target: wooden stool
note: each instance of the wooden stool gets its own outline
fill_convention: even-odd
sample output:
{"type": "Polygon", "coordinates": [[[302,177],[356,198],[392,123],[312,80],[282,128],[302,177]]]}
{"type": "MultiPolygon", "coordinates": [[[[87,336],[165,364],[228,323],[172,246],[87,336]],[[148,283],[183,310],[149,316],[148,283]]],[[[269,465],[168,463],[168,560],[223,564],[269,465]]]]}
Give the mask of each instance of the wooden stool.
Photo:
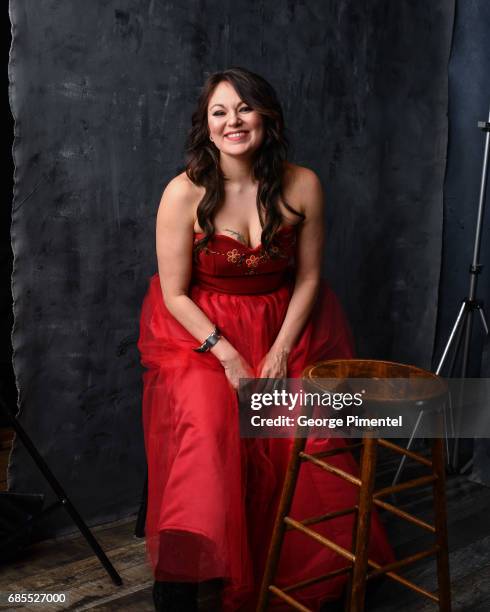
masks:
{"type": "MultiPolygon", "coordinates": [[[[311,455],[304,452],[307,439],[297,437],[294,442],[276,518],[262,584],[257,612],[264,612],[267,608],[269,595],[273,594],[294,608],[303,612],[312,612],[288,594],[292,591],[343,574],[349,574],[349,584],[346,606],[347,612],[363,612],[367,580],[384,575],[430,599],[438,604],[440,611],[451,612],[446,516],[444,448],[442,439],[432,439],[432,460],[399,446],[388,440],[364,436],[361,442],[311,455]],[[300,467],[304,460],[359,487],[359,502],[356,506],[299,521],[292,519],[289,515],[300,467]],[[435,544],[430,548],[384,566],[368,558],[368,546],[373,505],[384,509],[407,521],[435,534],[435,544]],[[338,554],[348,562],[346,567],[279,589],[273,583],[279,560],[284,536],[287,529],[295,529],[338,554]],[[430,474],[374,491],[377,450],[378,445],[410,458],[430,468],[430,474]],[[381,499],[397,492],[429,484],[433,484],[434,510],[435,519],[433,526],[381,499]],[[344,548],[310,528],[311,525],[354,512],[356,516],[352,551],[344,548]],[[437,562],[438,593],[432,593],[401,576],[395,571],[434,554],[437,562]],[[351,450],[362,446],[360,479],[324,461],[326,457],[351,450]]],[[[351,378],[433,378],[436,394],[429,398],[415,394],[408,401],[419,404],[446,395],[447,389],[445,382],[434,374],[416,367],[384,361],[354,359],[321,362],[306,369],[302,376],[312,381],[316,379],[351,378]]],[[[392,403],[395,398],[388,398],[385,389],[384,396],[375,399],[392,403]]]]}

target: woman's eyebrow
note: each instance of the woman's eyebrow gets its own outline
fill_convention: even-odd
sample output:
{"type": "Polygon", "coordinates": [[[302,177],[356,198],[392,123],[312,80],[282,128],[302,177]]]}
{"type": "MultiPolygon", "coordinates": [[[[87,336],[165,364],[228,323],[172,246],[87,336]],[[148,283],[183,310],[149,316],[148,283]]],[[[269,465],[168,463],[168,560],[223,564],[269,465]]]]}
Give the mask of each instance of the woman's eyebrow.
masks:
{"type": "MultiPolygon", "coordinates": [[[[220,103],[215,103],[209,108],[211,109],[215,107],[215,106],[219,106],[225,108],[225,105],[224,105],[220,103]]],[[[245,103],[242,101],[240,101],[235,105],[238,106],[245,103]]]]}

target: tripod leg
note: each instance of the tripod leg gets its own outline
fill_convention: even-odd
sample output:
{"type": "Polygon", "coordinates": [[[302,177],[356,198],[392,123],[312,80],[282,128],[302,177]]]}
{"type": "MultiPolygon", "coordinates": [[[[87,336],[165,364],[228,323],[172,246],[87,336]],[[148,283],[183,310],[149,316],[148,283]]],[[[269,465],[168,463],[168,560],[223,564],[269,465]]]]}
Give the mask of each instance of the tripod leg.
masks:
{"type": "Polygon", "coordinates": [[[463,301],[452,329],[441,358],[438,365],[435,373],[438,375],[440,374],[445,362],[448,353],[460,324],[466,309],[466,301],[463,301]]]}
{"type": "MultiPolygon", "coordinates": [[[[461,319],[454,343],[454,348],[448,369],[448,377],[452,378],[454,374],[456,363],[461,347],[466,318],[468,314],[468,310],[466,310],[463,319],[461,319]]],[[[447,423],[446,414],[444,411],[444,421],[446,444],[446,459],[448,468],[452,466],[450,443],[447,433],[447,423]]],[[[453,447],[455,443],[455,433],[454,417],[452,409],[451,395],[449,395],[449,415],[451,431],[451,447],[453,447]]]]}
{"type": "Polygon", "coordinates": [[[122,585],[122,579],[110,561],[94,536],[69,499],[65,497],[65,499],[61,500],[67,511],[93,551],[111,578],[114,584],[118,586],[122,585]]]}
{"type": "Polygon", "coordinates": [[[451,426],[451,433],[454,438],[454,425],[452,411],[452,407],[449,393],[448,395],[448,399],[444,403],[442,408],[443,426],[444,436],[445,440],[446,456],[446,461],[449,466],[450,449],[449,446],[448,421],[448,415],[451,426]]]}
{"type": "Polygon", "coordinates": [[[461,474],[465,474],[472,466],[474,461],[473,457],[461,468],[460,473],[461,474]]]}
{"type": "MultiPolygon", "coordinates": [[[[464,380],[467,376],[469,351],[472,329],[472,321],[473,309],[468,309],[464,329],[464,336],[463,353],[461,367],[461,377],[463,380],[463,389],[464,385],[464,380]]],[[[453,447],[452,466],[454,470],[458,470],[459,458],[459,437],[455,437],[453,447]]],[[[460,432],[460,426],[461,414],[458,414],[457,432],[460,432]]],[[[464,395],[463,391],[461,391],[459,405],[461,405],[461,402],[464,395]]]]}
{"type": "MultiPolygon", "coordinates": [[[[448,355],[450,347],[454,344],[455,345],[449,365],[448,372],[448,376],[452,377],[456,363],[457,357],[459,353],[469,311],[467,307],[467,300],[463,301],[463,302],[455,322],[452,329],[442,357],[436,370],[436,374],[440,375],[443,367],[448,355]]],[[[446,421],[445,424],[447,457],[448,467],[452,465],[451,456],[447,434],[446,421]]],[[[451,429],[454,435],[454,423],[452,411],[452,407],[449,414],[451,425],[451,429]]],[[[453,446],[457,444],[453,434],[453,446]]]]}
{"type": "Polygon", "coordinates": [[[482,323],[484,329],[487,335],[489,334],[489,328],[485,315],[484,311],[482,307],[478,308],[478,309],[482,323]]]}
{"type": "Polygon", "coordinates": [[[458,354],[460,350],[463,336],[463,332],[465,325],[466,318],[468,311],[466,310],[463,318],[461,321],[453,342],[454,346],[454,350],[452,352],[452,356],[448,368],[448,376],[449,378],[453,377],[458,354]]]}
{"type": "Polygon", "coordinates": [[[96,539],[72,503],[69,499],[61,485],[54,475],[26,432],[16,418],[12,414],[4,402],[0,398],[0,408],[5,414],[19,438],[60,501],[88,543],[111,578],[115,585],[122,585],[122,580],[96,539]]]}
{"type": "MultiPolygon", "coordinates": [[[[410,450],[411,447],[423,416],[424,412],[425,411],[421,410],[418,415],[417,420],[412,431],[411,435],[406,447],[407,450],[410,450]]],[[[401,459],[397,470],[392,482],[392,487],[397,483],[399,479],[406,460],[407,455],[403,455],[401,459]]]]}

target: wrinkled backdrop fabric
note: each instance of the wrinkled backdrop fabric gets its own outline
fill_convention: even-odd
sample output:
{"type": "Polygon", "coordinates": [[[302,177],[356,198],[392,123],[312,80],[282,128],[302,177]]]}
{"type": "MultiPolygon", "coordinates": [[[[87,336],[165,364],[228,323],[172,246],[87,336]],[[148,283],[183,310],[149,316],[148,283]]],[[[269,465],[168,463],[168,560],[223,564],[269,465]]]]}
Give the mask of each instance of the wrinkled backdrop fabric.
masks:
{"type": "MultiPolygon", "coordinates": [[[[9,69],[11,106],[15,121],[15,182],[12,225],[14,317],[14,366],[20,397],[20,419],[86,519],[93,523],[125,516],[137,508],[144,477],[144,455],[140,420],[141,374],[136,346],[140,306],[150,275],[156,271],[154,224],[159,199],[165,183],[182,168],[184,142],[198,90],[208,72],[240,64],[262,74],[275,86],[282,101],[290,133],[292,161],[311,167],[320,175],[326,191],[326,274],[342,301],[353,326],[359,354],[429,366],[432,357],[437,308],[442,241],[442,195],[447,143],[447,70],[453,22],[453,0],[435,0],[429,3],[298,0],[277,3],[190,1],[180,3],[139,0],[106,0],[85,4],[72,0],[18,0],[10,3],[13,37],[9,69]]],[[[12,491],[50,492],[21,445],[15,444],[8,477],[12,491]]],[[[42,525],[44,535],[72,528],[70,521],[60,512],[42,525]]]]}

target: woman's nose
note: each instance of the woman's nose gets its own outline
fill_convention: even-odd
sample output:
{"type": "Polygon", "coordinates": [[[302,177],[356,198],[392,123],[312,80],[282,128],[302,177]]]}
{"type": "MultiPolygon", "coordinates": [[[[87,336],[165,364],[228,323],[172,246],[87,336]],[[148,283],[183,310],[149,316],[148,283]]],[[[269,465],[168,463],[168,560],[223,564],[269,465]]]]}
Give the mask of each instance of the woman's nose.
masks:
{"type": "Polygon", "coordinates": [[[235,126],[240,124],[241,123],[241,119],[237,113],[233,113],[230,117],[229,121],[230,125],[231,126],[235,126]]]}

